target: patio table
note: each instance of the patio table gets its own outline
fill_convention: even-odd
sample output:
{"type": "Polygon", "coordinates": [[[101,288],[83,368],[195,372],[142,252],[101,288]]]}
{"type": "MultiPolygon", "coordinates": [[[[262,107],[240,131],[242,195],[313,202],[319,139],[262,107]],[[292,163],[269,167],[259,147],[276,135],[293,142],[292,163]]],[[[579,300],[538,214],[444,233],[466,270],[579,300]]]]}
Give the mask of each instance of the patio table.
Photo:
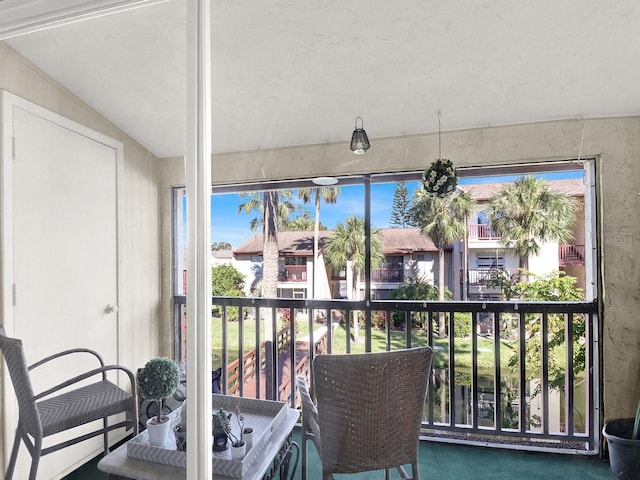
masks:
{"type": "MultiPolygon", "coordinates": [[[[226,477],[216,474],[214,480],[255,480],[276,478],[277,473],[282,480],[293,479],[299,458],[299,446],[292,439],[292,431],[299,418],[299,411],[287,407],[286,417],[272,435],[272,439],[259,459],[255,461],[246,474],[239,478],[226,477]]],[[[127,444],[125,443],[99,461],[98,468],[109,474],[111,478],[119,478],[137,480],[171,480],[186,479],[186,468],[179,467],[128,457],[127,452],[127,444]]]]}

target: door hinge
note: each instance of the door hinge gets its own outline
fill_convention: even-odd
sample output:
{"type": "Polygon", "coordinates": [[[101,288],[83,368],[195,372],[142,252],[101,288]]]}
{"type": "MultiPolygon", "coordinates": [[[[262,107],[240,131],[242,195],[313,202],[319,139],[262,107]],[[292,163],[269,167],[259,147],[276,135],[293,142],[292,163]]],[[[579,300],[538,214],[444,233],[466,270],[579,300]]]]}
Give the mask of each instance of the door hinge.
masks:
{"type": "Polygon", "coordinates": [[[17,304],[17,288],[16,284],[13,284],[12,287],[13,293],[12,291],[13,297],[13,306],[16,306],[17,304]]]}
{"type": "Polygon", "coordinates": [[[12,159],[15,160],[16,158],[16,136],[12,137],[12,159]]]}

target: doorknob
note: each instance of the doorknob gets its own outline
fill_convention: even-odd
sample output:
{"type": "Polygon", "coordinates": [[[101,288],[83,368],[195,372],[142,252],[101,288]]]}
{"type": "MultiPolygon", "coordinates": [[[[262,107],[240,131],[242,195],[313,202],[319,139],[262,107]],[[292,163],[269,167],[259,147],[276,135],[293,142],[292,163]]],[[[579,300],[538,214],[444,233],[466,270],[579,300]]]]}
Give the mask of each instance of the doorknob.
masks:
{"type": "Polygon", "coordinates": [[[114,304],[108,304],[105,308],[105,312],[108,313],[117,313],[118,311],[118,306],[114,304]]]}

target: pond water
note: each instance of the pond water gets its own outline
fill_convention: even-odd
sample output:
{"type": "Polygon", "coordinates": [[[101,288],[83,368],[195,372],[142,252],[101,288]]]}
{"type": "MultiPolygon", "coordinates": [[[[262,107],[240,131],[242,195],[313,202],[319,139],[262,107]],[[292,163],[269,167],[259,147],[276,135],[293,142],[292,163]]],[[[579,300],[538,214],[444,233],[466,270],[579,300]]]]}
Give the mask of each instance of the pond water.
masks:
{"type": "MultiPolygon", "coordinates": [[[[501,412],[500,425],[502,429],[520,429],[520,383],[517,375],[507,374],[500,378],[501,391],[500,406],[501,412]]],[[[473,422],[473,394],[470,372],[456,371],[455,394],[455,424],[459,426],[471,426],[473,422]]],[[[478,374],[478,426],[492,428],[496,427],[496,405],[494,376],[478,374]]],[[[434,423],[450,424],[449,394],[449,369],[434,369],[432,378],[434,407],[434,423]]],[[[542,393],[539,379],[534,379],[527,382],[527,391],[523,393],[526,404],[526,430],[542,432],[544,414],[542,393]]],[[[547,414],[550,433],[561,433],[566,431],[566,405],[564,392],[548,388],[549,410],[547,414]]],[[[587,402],[585,383],[578,378],[574,390],[574,424],[573,428],[575,433],[585,433],[585,409],[587,402]]]]}

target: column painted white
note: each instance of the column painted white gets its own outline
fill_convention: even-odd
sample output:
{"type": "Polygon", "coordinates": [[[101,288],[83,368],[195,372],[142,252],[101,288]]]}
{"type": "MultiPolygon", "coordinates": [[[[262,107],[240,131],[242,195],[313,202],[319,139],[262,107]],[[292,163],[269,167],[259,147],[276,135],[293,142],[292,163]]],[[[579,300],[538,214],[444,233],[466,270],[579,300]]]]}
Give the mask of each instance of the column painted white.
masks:
{"type": "Polygon", "coordinates": [[[187,442],[190,446],[187,452],[187,479],[212,479],[212,429],[211,414],[211,299],[210,218],[211,170],[211,56],[210,48],[211,38],[211,16],[209,0],[188,0],[187,5],[187,113],[186,136],[186,187],[188,211],[188,235],[187,282],[189,286],[187,296],[187,442]]]}

